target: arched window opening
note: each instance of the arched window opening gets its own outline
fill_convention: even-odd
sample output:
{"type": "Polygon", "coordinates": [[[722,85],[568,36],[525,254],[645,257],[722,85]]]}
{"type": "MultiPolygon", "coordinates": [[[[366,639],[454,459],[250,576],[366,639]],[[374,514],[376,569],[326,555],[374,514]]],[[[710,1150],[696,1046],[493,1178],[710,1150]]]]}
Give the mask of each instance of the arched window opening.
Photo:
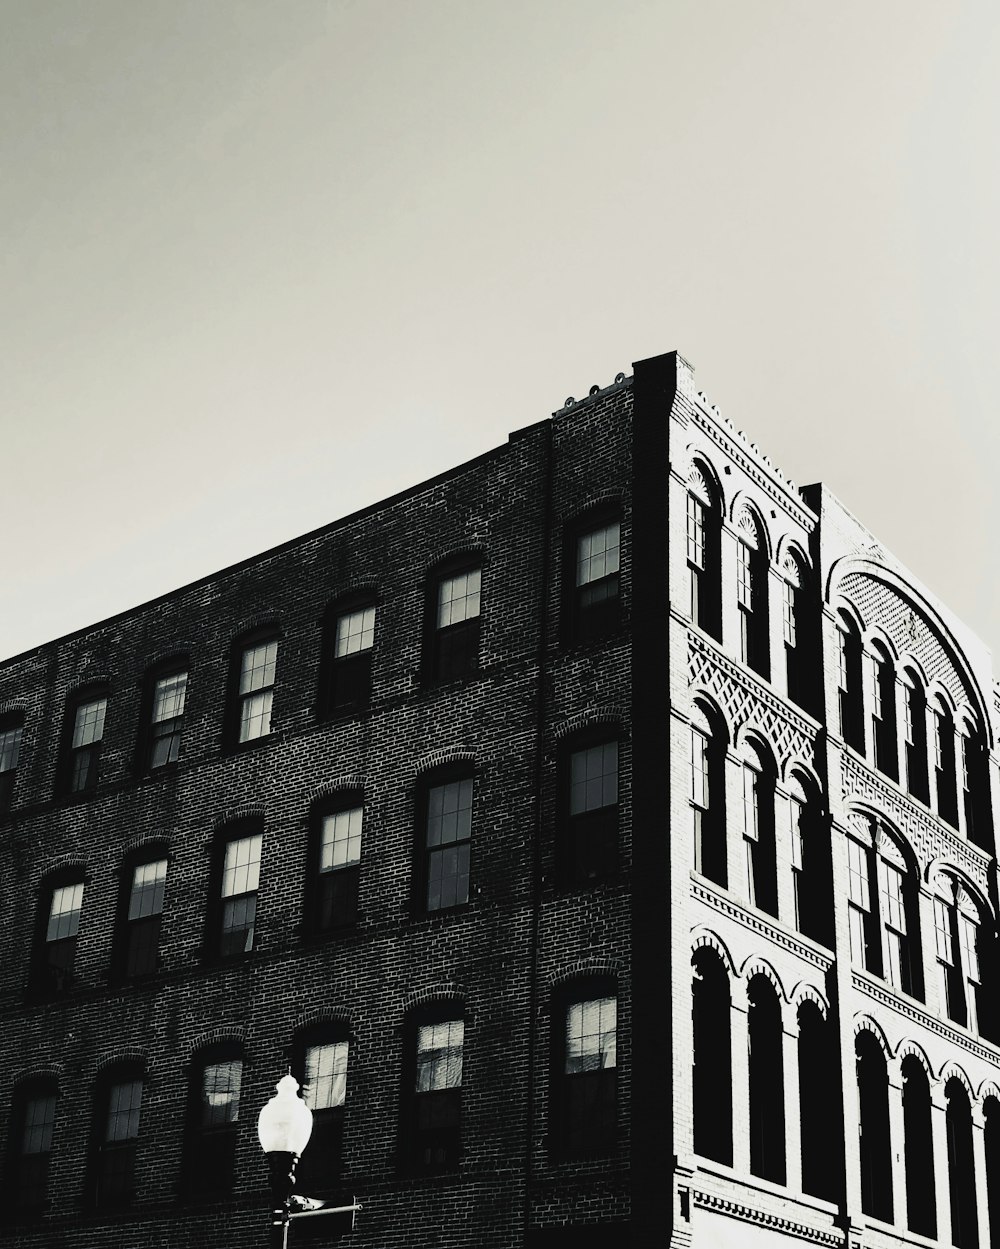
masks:
{"type": "Polygon", "coordinates": [[[904,1152],[907,1210],[907,1227],[913,1232],[932,1238],[936,1236],[936,1199],[934,1173],[930,1091],[926,1072],[918,1059],[911,1055],[902,1062],[903,1098],[904,1152]]]}
{"type": "Polygon", "coordinates": [[[967,834],[970,840],[981,847],[990,849],[992,840],[992,822],[989,780],[988,755],[980,728],[964,722],[963,727],[959,767],[962,791],[961,798],[964,808],[967,834]]]}
{"type": "Polygon", "coordinates": [[[938,815],[954,828],[958,829],[958,816],[955,749],[955,725],[950,709],[940,700],[934,708],[934,762],[938,815]]]}
{"type": "Polygon", "coordinates": [[[750,1162],[751,1173],[777,1183],[784,1183],[786,1179],[783,1080],[782,1029],[780,1005],[772,985],[765,977],[757,975],[751,981],[748,989],[750,1162]]]}
{"type": "Polygon", "coordinates": [[[841,735],[847,743],[860,753],[864,753],[864,728],[862,682],[862,642],[856,627],[850,617],[841,612],[837,619],[837,638],[839,722],[841,735]]]}
{"type": "Polygon", "coordinates": [[[904,733],[906,774],[905,778],[907,793],[925,803],[929,802],[927,765],[926,700],[922,682],[908,669],[904,675],[904,733]]]}
{"type": "Polygon", "coordinates": [[[725,801],[724,782],[725,756],[725,740],[718,726],[701,707],[696,706],[692,712],[690,735],[691,752],[690,801],[695,870],[724,888],[727,884],[725,801]]]}
{"type": "Polygon", "coordinates": [[[729,1165],[733,1162],[732,1129],[732,1080],[729,976],[719,956],[711,949],[703,948],[694,953],[692,997],[693,1047],[692,1092],[694,1129],[694,1150],[698,1155],[729,1165]]]}
{"type": "Polygon", "coordinates": [[[692,623],[721,642],[720,509],[716,494],[711,488],[706,474],[697,465],[691,469],[688,480],[686,545],[689,586],[689,609],[692,623]]]}
{"type": "Polygon", "coordinates": [[[784,645],[787,693],[790,699],[802,708],[809,708],[813,702],[809,671],[811,632],[805,608],[806,573],[799,559],[788,553],[782,563],[782,628],[784,645]]]}
{"type": "Polygon", "coordinates": [[[15,1088],[11,1112],[6,1173],[7,1183],[6,1198],[19,1213],[34,1214],[43,1212],[46,1204],[51,1156],[53,1152],[59,1089],[55,1077],[41,1077],[21,1084],[15,1088]]]}
{"type": "Polygon", "coordinates": [[[804,1192],[828,1201],[839,1201],[842,1191],[843,1115],[840,1097],[839,1058],[833,1027],[814,1002],[806,1001],[799,1008],[798,1062],[799,1066],[799,1104],[801,1131],[802,1186],[804,1192]]]}
{"type": "Polygon", "coordinates": [[[768,613],[768,563],[764,538],[758,523],[751,513],[744,511],[738,523],[737,562],[737,599],[740,621],[740,654],[742,662],[766,679],[770,676],[768,613]]]}
{"type": "Polygon", "coordinates": [[[777,916],[777,889],[774,818],[774,773],[769,761],[755,749],[748,749],[743,765],[743,838],[746,866],[747,896],[751,904],[772,915],[777,916]]]}
{"type": "Polygon", "coordinates": [[[884,650],[876,644],[868,656],[868,697],[872,744],[875,764],[879,771],[893,779],[898,779],[898,767],[896,737],[895,692],[895,676],[892,660],[884,650]]]}
{"type": "Polygon", "coordinates": [[[917,882],[899,847],[876,820],[865,817],[855,817],[848,839],[849,917],[852,961],[906,994],[923,999],[923,987],[920,975],[919,927],[917,917],[917,882]]]}
{"type": "Polygon", "coordinates": [[[945,1086],[949,1190],[953,1244],[961,1249],[978,1249],[979,1243],[971,1112],[967,1095],[961,1081],[953,1077],[945,1086]]]}
{"type": "Polygon", "coordinates": [[[859,1116],[859,1152],[862,1208],[864,1213],[888,1223],[893,1221],[892,1179],[887,1074],[885,1059],[877,1040],[872,1034],[865,1032],[857,1036],[855,1045],[859,1116]]]}
{"type": "Polygon", "coordinates": [[[821,819],[816,798],[794,777],[790,783],[788,796],[796,928],[805,935],[831,948],[833,943],[833,902],[830,840],[821,819]]]}
{"type": "Polygon", "coordinates": [[[934,901],[936,958],[939,978],[939,995],[942,1008],[947,1017],[974,1032],[979,1032],[982,1000],[981,949],[984,942],[979,908],[967,890],[953,877],[943,874],[937,879],[937,891],[934,901]]]}
{"type": "Polygon", "coordinates": [[[985,1126],[984,1130],[985,1170],[990,1231],[990,1249],[1000,1249],[1000,1104],[995,1097],[988,1097],[984,1104],[985,1126]]]}

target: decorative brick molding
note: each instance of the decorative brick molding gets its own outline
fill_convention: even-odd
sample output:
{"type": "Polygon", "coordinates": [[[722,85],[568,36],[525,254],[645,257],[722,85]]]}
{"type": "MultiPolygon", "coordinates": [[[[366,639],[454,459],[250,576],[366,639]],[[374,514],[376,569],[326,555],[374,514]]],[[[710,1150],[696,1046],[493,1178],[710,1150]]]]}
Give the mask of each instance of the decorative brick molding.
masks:
{"type": "Polygon", "coordinates": [[[852,985],[858,991],[918,1023],[927,1030],[966,1050],[994,1067],[1000,1066],[1000,1049],[989,1048],[972,1037],[960,1032],[921,1009],[916,1004],[901,1000],[889,991],[875,985],[854,971],[852,975],[852,985]]]}
{"type": "Polygon", "coordinates": [[[844,1243],[842,1234],[825,1231],[774,1213],[760,1210],[724,1197],[692,1188],[691,1195],[694,1207],[715,1211],[725,1215],[773,1229],[794,1237],[822,1245],[840,1246],[844,1243]]]}
{"type": "Polygon", "coordinates": [[[730,899],[719,895],[696,879],[691,881],[691,895],[704,902],[718,912],[735,920],[744,927],[764,937],[769,941],[793,953],[825,973],[833,964],[833,956],[825,956],[811,946],[769,923],[761,916],[749,913],[746,909],[730,899]]]}

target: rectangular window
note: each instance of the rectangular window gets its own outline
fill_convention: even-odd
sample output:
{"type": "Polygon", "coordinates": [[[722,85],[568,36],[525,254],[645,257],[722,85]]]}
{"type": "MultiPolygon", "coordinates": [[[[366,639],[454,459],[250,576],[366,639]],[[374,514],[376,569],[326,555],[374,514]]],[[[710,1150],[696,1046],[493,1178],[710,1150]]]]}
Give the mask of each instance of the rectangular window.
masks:
{"type": "Polygon", "coordinates": [[[362,835],[363,807],[359,806],[323,816],[320,835],[319,882],[318,910],[316,920],[318,928],[322,930],[351,925],[357,921],[359,878],[362,835]]]}
{"type": "Polygon", "coordinates": [[[57,1097],[53,1092],[28,1097],[23,1103],[23,1125],[20,1135],[20,1146],[13,1180],[7,1196],[18,1209],[39,1210],[44,1204],[47,1191],[49,1163],[53,1144],[57,1097]]]}
{"type": "Polygon", "coordinates": [[[6,727],[0,727],[0,813],[7,811],[11,804],[15,776],[19,761],[22,736],[22,727],[20,723],[12,724],[8,723],[6,727]]]}
{"type": "Polygon", "coordinates": [[[686,544],[689,575],[690,601],[689,606],[691,620],[695,625],[700,624],[702,592],[702,582],[705,575],[705,509],[701,501],[689,493],[687,497],[686,544]]]}
{"type": "Polygon", "coordinates": [[[753,552],[747,543],[740,541],[737,544],[737,597],[739,606],[748,612],[752,612],[754,607],[753,582],[753,552]]]}
{"type": "Polygon", "coordinates": [[[338,616],[336,620],[331,678],[331,709],[336,710],[366,707],[370,701],[372,670],[372,649],[374,642],[376,608],[374,604],[359,607],[338,616]]]}
{"type": "Polygon", "coordinates": [[[978,1018],[979,1012],[978,1000],[981,983],[978,948],[978,925],[966,915],[959,912],[958,917],[958,924],[963,974],[965,981],[966,1026],[973,1032],[979,1032],[978,1018]]]}
{"type": "Polygon", "coordinates": [[[870,914],[871,902],[869,871],[869,850],[852,838],[847,838],[848,856],[849,911],[852,961],[858,966],[871,970],[870,914]]]}
{"type": "Polygon", "coordinates": [[[151,740],[149,766],[153,770],[175,763],[179,757],[188,677],[187,672],[179,672],[157,679],[154,686],[150,736],[151,740]]]}
{"type": "Polygon", "coordinates": [[[240,712],[238,742],[243,743],[264,737],[270,733],[270,729],[278,640],[273,639],[246,648],[242,651],[239,685],[239,708],[240,712]]]}
{"type": "Polygon", "coordinates": [[[230,1060],[206,1064],[202,1074],[202,1090],[200,1124],[202,1128],[207,1129],[230,1126],[238,1121],[242,1068],[242,1060],[230,1060]]]}
{"type": "Polygon", "coordinates": [[[158,943],[168,863],[166,858],[137,865],[134,869],[129,896],[126,927],[125,977],[129,978],[147,975],[156,971],[158,960],[158,943]]]}
{"type": "Polygon", "coordinates": [[[327,1193],[341,1172],[343,1156],[343,1128],[348,1066],[349,1044],[347,1040],[328,1040],[305,1047],[302,1098],[313,1112],[313,1129],[307,1149],[301,1158],[297,1172],[297,1191],[311,1195],[327,1193]]]}
{"type": "Polygon", "coordinates": [[[956,1017],[956,1003],[954,997],[954,955],[951,925],[951,909],[946,902],[936,897],[933,901],[936,955],[938,970],[938,986],[943,1012],[950,1020],[956,1017]]]}
{"type": "Polygon", "coordinates": [[[97,783],[100,752],[104,729],[108,699],[103,697],[79,704],[75,709],[70,754],[69,789],[71,793],[82,793],[92,791],[97,783]]]}
{"type": "Polygon", "coordinates": [[[589,641],[615,631],[619,623],[620,522],[614,521],[580,534],[576,539],[574,559],[574,640],[589,641]]]}
{"type": "Polygon", "coordinates": [[[72,978],[72,971],[80,923],[85,882],[80,881],[54,888],[52,892],[45,937],[45,959],[46,981],[49,987],[59,990],[67,987],[72,978]]]}
{"type": "Polygon", "coordinates": [[[242,1075],[242,1060],[233,1058],[206,1063],[196,1074],[192,1148],[189,1155],[188,1184],[194,1194],[215,1199],[232,1189],[242,1075]]]}
{"type": "Polygon", "coordinates": [[[708,822],[710,793],[709,770],[709,744],[703,734],[692,726],[691,733],[691,789],[690,798],[692,813],[695,870],[703,874],[710,874],[706,869],[710,848],[705,844],[709,833],[708,822]]]}
{"type": "Polygon", "coordinates": [[[616,1132],[616,1064],[617,1004],[615,997],[570,1003],[566,1012],[563,1072],[565,1097],[564,1110],[565,1147],[568,1154],[577,1155],[606,1152],[613,1145],[616,1132]]]}
{"type": "Polygon", "coordinates": [[[886,936],[886,964],[883,977],[895,987],[907,993],[912,992],[909,958],[909,950],[903,887],[903,873],[880,858],[879,863],[882,921],[886,936]]]}
{"type": "Polygon", "coordinates": [[[618,805],[618,742],[613,740],[592,745],[572,752],[569,758],[569,820],[567,858],[570,878],[577,883],[608,875],[615,869],[617,857],[618,805]]]}
{"type": "Polygon", "coordinates": [[[225,844],[222,886],[223,909],[220,953],[225,957],[246,953],[253,949],[257,898],[259,886],[261,847],[262,838],[259,833],[231,841],[225,844]]]}
{"type": "Polygon", "coordinates": [[[306,1103],[314,1112],[342,1107],[345,1103],[349,1045],[346,1040],[309,1046],[306,1051],[305,1064],[305,1078],[303,1096],[306,1103]]]}
{"type": "Polygon", "coordinates": [[[430,1170],[457,1164],[460,1139],[461,1093],[463,1069],[464,1023],[461,1019],[446,1019],[440,1021],[421,1024],[416,1029],[415,1081],[414,1086],[414,1160],[419,1167],[430,1170]]]}
{"type": "Polygon", "coordinates": [[[471,777],[432,786],[427,793],[425,834],[426,840],[426,910],[433,911],[464,905],[469,900],[469,885],[473,782],[471,777]]]}
{"type": "Polygon", "coordinates": [[[441,577],[437,583],[434,623],[434,640],[433,674],[436,680],[450,680],[466,675],[478,668],[481,606],[481,568],[474,567],[441,577]]]}
{"type": "Polygon", "coordinates": [[[797,628],[795,594],[797,589],[788,581],[782,581],[782,615],[783,637],[786,647],[795,648],[797,644],[797,628]]]}
{"type": "Polygon", "coordinates": [[[98,1160],[97,1199],[99,1206],[129,1204],[133,1198],[135,1153],[138,1136],[142,1093],[142,1079],[131,1079],[111,1084],[108,1093],[107,1111],[102,1142],[98,1160]]]}

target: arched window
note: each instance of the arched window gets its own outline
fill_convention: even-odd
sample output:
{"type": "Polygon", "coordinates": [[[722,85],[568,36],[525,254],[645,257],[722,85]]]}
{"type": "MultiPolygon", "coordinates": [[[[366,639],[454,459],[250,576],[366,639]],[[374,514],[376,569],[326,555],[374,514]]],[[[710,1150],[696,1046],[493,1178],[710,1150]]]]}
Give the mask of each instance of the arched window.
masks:
{"type": "Polygon", "coordinates": [[[461,1002],[451,1001],[431,1004],[411,1012],[406,1023],[406,1051],[404,1065],[404,1151],[411,1166],[420,1171],[449,1169],[458,1165],[460,1152],[464,1037],[464,1016],[461,1002]]]}
{"type": "Polygon", "coordinates": [[[226,745],[232,748],[244,747],[267,738],[270,734],[277,671],[280,634],[277,626],[273,625],[253,631],[234,640],[230,652],[225,732],[226,745]]]}
{"type": "Polygon", "coordinates": [[[777,916],[777,891],[774,810],[774,764],[762,750],[748,745],[745,750],[742,772],[743,788],[743,838],[746,867],[747,895],[751,904],[772,915],[777,916]]]}
{"type": "Polygon", "coordinates": [[[979,1032],[981,1011],[984,1004],[981,966],[985,943],[979,907],[970,894],[956,878],[942,872],[937,878],[934,902],[936,958],[939,978],[939,995],[943,1011],[947,1017],[974,1032],[979,1032]]]}
{"type": "Polygon", "coordinates": [[[799,1102],[803,1191],[825,1200],[838,1201],[842,1190],[843,1116],[840,1096],[839,1055],[834,1028],[813,1001],[804,1001],[798,1011],[799,1032],[797,1045],[799,1069],[799,1102]]]}
{"type": "Polygon", "coordinates": [[[343,1166],[344,1110],[346,1102],[350,1045],[348,1027],[343,1023],[326,1023],[308,1029],[297,1035],[294,1050],[294,1071],[301,1084],[301,1096],[313,1113],[313,1128],[308,1145],[297,1167],[296,1189],[307,1196],[325,1196],[335,1185],[343,1166]]]}
{"type": "Polygon", "coordinates": [[[159,938],[169,860],[166,845],[160,844],[146,847],[128,856],[122,867],[114,964],[114,971],[119,980],[133,980],[156,973],[159,965],[159,938]]]}
{"type": "Polygon", "coordinates": [[[40,891],[36,923],[36,937],[32,970],[32,989],[40,996],[56,996],[71,989],[75,980],[76,951],[83,909],[85,882],[83,867],[63,869],[47,878],[40,891]]]}
{"type": "Polygon", "coordinates": [[[93,792],[98,782],[106,716],[109,698],[107,685],[103,683],[76,691],[67,702],[59,780],[61,791],[70,795],[81,795],[93,792]]]}
{"type": "Polygon", "coordinates": [[[217,1199],[230,1191],[233,1184],[243,1065],[241,1047],[235,1043],[214,1045],[200,1052],[192,1063],[190,1087],[188,1137],[186,1156],[187,1190],[194,1196],[217,1199]]]}
{"type": "Polygon", "coordinates": [[[991,812],[988,757],[983,735],[978,723],[963,717],[962,722],[961,756],[958,762],[961,781],[961,799],[964,808],[967,834],[970,840],[981,847],[990,848],[992,837],[992,816],[991,812]]]}
{"type": "Polygon", "coordinates": [[[829,947],[833,944],[833,896],[830,837],[819,812],[819,803],[813,788],[794,777],[789,782],[788,803],[791,845],[796,928],[805,935],[829,947]]]}
{"type": "Polygon", "coordinates": [[[41,1213],[47,1201],[49,1165],[52,1153],[59,1092],[56,1077],[42,1077],[19,1084],[14,1090],[8,1148],[6,1197],[20,1213],[31,1214],[41,1213]]]}
{"type": "Polygon", "coordinates": [[[351,927],[357,923],[364,816],[364,793],[358,789],[349,789],[325,798],[314,804],[311,816],[309,871],[306,889],[307,923],[314,932],[331,932],[351,927]]]}
{"type": "Polygon", "coordinates": [[[724,771],[725,767],[725,740],[716,717],[710,716],[704,708],[696,705],[692,712],[690,736],[691,747],[690,798],[695,869],[722,887],[727,885],[725,799],[724,771]]]}
{"type": "Polygon", "coordinates": [[[372,681],[372,656],[375,637],[377,605],[373,594],[368,590],[339,599],[328,607],[324,615],[320,681],[319,715],[328,716],[360,712],[369,706],[372,681]]]}
{"type": "Polygon", "coordinates": [[[556,995],[553,1013],[553,1119],[551,1139],[554,1151],[568,1157],[601,1156],[613,1152],[617,1136],[617,988],[614,979],[604,977],[574,982],[556,995]]]}
{"type": "Polygon", "coordinates": [[[868,817],[855,817],[848,836],[849,910],[852,961],[907,994],[922,999],[916,877],[897,843],[877,821],[868,817]]]}
{"type": "Polygon", "coordinates": [[[693,955],[692,1013],[693,1040],[692,1098],[693,1104],[694,1150],[700,1155],[728,1165],[733,1162],[732,1125],[732,1090],[730,992],[728,974],[718,954],[709,948],[703,947],[693,955]]]}
{"type": "Polygon", "coordinates": [[[136,769],[138,773],[155,773],[178,762],[182,743],[190,659],[185,655],[176,655],[159,663],[147,672],[144,678],[140,717],[140,730],[137,748],[136,769]]]}
{"type": "Polygon", "coordinates": [[[971,1111],[967,1094],[960,1080],[952,1078],[945,1085],[949,1191],[952,1231],[952,1243],[960,1249],[978,1249],[979,1244],[975,1171],[973,1148],[971,1111]]]}
{"type": "Polygon", "coordinates": [[[864,753],[864,728],[862,682],[862,660],[863,650],[860,635],[851,617],[842,611],[837,617],[837,644],[839,719],[841,735],[847,743],[860,753],[864,753]]]}
{"type": "Polygon", "coordinates": [[[995,1097],[986,1097],[984,1105],[985,1126],[984,1130],[985,1166],[990,1232],[990,1249],[1000,1249],[1000,1104],[995,1097]]]}
{"type": "Polygon", "coordinates": [[[950,709],[940,697],[933,706],[935,787],[937,798],[937,810],[940,817],[954,828],[958,829],[958,814],[955,745],[955,725],[950,709]]]}
{"type": "Polygon", "coordinates": [[[905,779],[907,792],[924,803],[929,802],[926,720],[926,698],[921,680],[912,670],[906,669],[903,676],[904,700],[905,779]]]}
{"type": "Polygon", "coordinates": [[[810,686],[811,630],[805,607],[806,585],[806,571],[797,555],[789,553],[782,562],[782,627],[785,657],[786,685],[789,698],[801,707],[808,708],[812,702],[812,690],[810,686]]]}
{"type": "Polygon", "coordinates": [[[751,512],[744,510],[738,522],[737,565],[737,599],[740,621],[740,654],[743,662],[766,679],[770,673],[768,609],[768,563],[765,538],[760,524],[751,512]]]}
{"type": "Polygon", "coordinates": [[[130,1063],[112,1068],[105,1072],[98,1084],[95,1097],[94,1152],[92,1162],[94,1204],[104,1207],[131,1205],[134,1194],[134,1178],[144,1080],[141,1066],[130,1063]]]}
{"type": "Polygon", "coordinates": [[[936,1203],[930,1093],[926,1072],[918,1059],[910,1054],[902,1062],[903,1096],[904,1157],[906,1181],[907,1227],[912,1231],[931,1238],[936,1236],[936,1203]]]}
{"type": "Polygon", "coordinates": [[[892,1171],[888,1095],[888,1081],[885,1057],[875,1037],[870,1032],[861,1032],[855,1039],[856,1069],[859,1115],[859,1147],[862,1208],[864,1213],[886,1222],[893,1221],[892,1171]]]}
{"type": "Polygon", "coordinates": [[[783,1079],[783,1041],[780,1004],[774,989],[766,977],[759,975],[751,979],[748,989],[748,1046],[750,1157],[750,1169],[753,1174],[777,1183],[784,1183],[786,1178],[783,1079]]]}
{"type": "Polygon", "coordinates": [[[874,643],[867,657],[869,718],[874,762],[879,771],[894,779],[898,779],[898,769],[896,735],[895,688],[895,677],[893,661],[885,649],[879,643],[874,643]]]}
{"type": "Polygon", "coordinates": [[[689,584],[689,610],[692,623],[721,642],[720,509],[717,495],[710,485],[707,473],[696,465],[691,468],[688,480],[686,549],[689,584]]]}
{"type": "Polygon", "coordinates": [[[478,669],[480,660],[480,641],[482,610],[482,559],[478,554],[463,553],[438,564],[428,575],[426,587],[424,654],[424,678],[426,683],[445,682],[466,677],[478,669]]]}

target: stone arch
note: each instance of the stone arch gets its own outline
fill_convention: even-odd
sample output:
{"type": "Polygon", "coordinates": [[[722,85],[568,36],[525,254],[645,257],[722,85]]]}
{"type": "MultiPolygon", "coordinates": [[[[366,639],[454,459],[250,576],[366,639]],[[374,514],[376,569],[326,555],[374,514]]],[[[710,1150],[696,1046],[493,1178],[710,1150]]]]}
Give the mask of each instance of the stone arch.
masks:
{"type": "Polygon", "coordinates": [[[759,954],[751,954],[744,962],[739,972],[740,978],[749,984],[751,980],[757,976],[762,976],[770,982],[775,991],[780,1003],[787,1004],[789,999],[783,988],[780,977],[769,961],[759,954]]]}
{"type": "Polygon", "coordinates": [[[738,977],[735,961],[725,942],[712,930],[699,925],[691,930],[691,952],[692,958],[700,949],[709,948],[718,954],[730,978],[734,979],[738,977]]]}
{"type": "Polygon", "coordinates": [[[719,512],[720,516],[726,513],[725,492],[722,485],[721,477],[710,458],[701,450],[690,445],[686,450],[686,464],[682,473],[688,490],[719,512]]]}
{"type": "Polygon", "coordinates": [[[933,1069],[929,1058],[923,1047],[917,1042],[911,1038],[904,1038],[897,1046],[895,1056],[900,1063],[907,1057],[912,1057],[921,1064],[930,1082],[935,1079],[933,1069]]]}
{"type": "Polygon", "coordinates": [[[798,754],[793,754],[785,757],[781,762],[779,774],[779,778],[784,786],[788,787],[791,782],[796,781],[805,789],[808,796],[818,804],[822,802],[823,789],[818,776],[811,763],[798,754]]]}
{"type": "MultiPolygon", "coordinates": [[[[692,711],[699,710],[707,721],[713,735],[718,734],[721,741],[727,749],[733,744],[733,734],[732,727],[718,701],[709,693],[700,687],[697,687],[688,694],[692,711]]],[[[692,713],[689,718],[693,721],[696,717],[692,713]]]]}
{"type": "Polygon", "coordinates": [[[882,1027],[872,1016],[865,1012],[857,1012],[853,1019],[853,1035],[855,1039],[864,1032],[868,1032],[874,1035],[888,1064],[893,1058],[892,1050],[885,1033],[882,1027]]]}
{"type": "Polygon", "coordinates": [[[1000,1085],[991,1077],[986,1077],[980,1085],[977,1094],[977,1104],[984,1105],[987,1099],[993,1098],[1000,1108],[1000,1085]]]}
{"type": "Polygon", "coordinates": [[[606,705],[585,710],[571,716],[555,727],[553,731],[553,739],[558,742],[586,728],[601,725],[608,725],[623,731],[627,718],[624,707],[616,705],[606,705]]]}
{"type": "Polygon", "coordinates": [[[970,1108],[976,1105],[976,1099],[971,1081],[962,1066],[950,1057],[943,1065],[937,1077],[942,1087],[953,1079],[957,1080],[963,1087],[969,1100],[970,1108]]]}
{"type": "Polygon", "coordinates": [[[858,636],[863,639],[867,630],[865,619],[854,603],[838,594],[829,604],[831,610],[834,616],[846,618],[857,632],[858,636]]]}
{"type": "Polygon", "coordinates": [[[825,995],[810,982],[800,981],[795,986],[790,994],[789,1001],[797,1016],[799,1008],[806,1002],[811,1002],[817,1006],[823,1019],[827,1021],[830,1017],[830,1005],[825,995]]]}
{"type": "Polygon", "coordinates": [[[776,546],[775,561],[783,576],[787,576],[793,569],[789,567],[790,563],[797,566],[797,572],[804,580],[797,583],[802,587],[812,576],[812,564],[802,547],[797,538],[785,533],[779,537],[776,546]]]}
{"type": "Polygon", "coordinates": [[[751,544],[759,547],[768,564],[772,562],[774,550],[770,533],[759,506],[747,492],[741,490],[734,498],[730,508],[730,519],[738,533],[742,533],[751,544]]]}

